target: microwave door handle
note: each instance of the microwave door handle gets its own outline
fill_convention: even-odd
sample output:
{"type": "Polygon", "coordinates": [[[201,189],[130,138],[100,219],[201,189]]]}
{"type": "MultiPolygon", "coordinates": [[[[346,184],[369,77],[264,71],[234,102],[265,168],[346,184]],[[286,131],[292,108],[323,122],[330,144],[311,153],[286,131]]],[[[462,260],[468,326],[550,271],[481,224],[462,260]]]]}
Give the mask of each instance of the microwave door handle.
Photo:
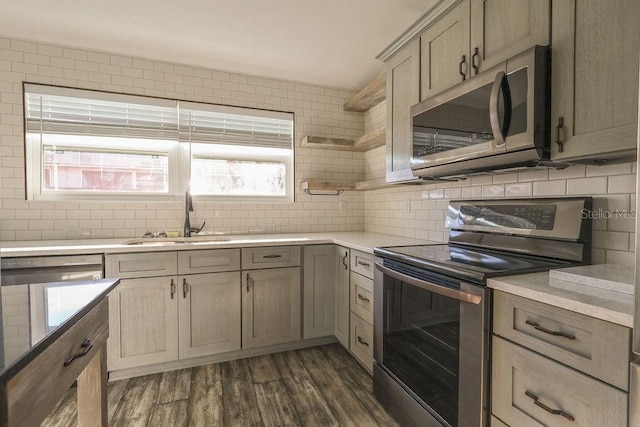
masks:
{"type": "Polygon", "coordinates": [[[422,289],[428,291],[464,302],[478,305],[482,300],[482,296],[458,290],[443,286],[427,281],[418,279],[385,267],[382,263],[376,261],[374,266],[385,275],[402,281],[408,284],[422,289]]]}
{"type": "Polygon", "coordinates": [[[496,76],[491,91],[489,104],[490,112],[490,122],[495,141],[496,141],[496,147],[503,147],[505,144],[505,132],[503,132],[503,127],[501,126],[498,108],[498,103],[501,89],[503,86],[503,82],[505,79],[505,72],[499,72],[496,76]]]}

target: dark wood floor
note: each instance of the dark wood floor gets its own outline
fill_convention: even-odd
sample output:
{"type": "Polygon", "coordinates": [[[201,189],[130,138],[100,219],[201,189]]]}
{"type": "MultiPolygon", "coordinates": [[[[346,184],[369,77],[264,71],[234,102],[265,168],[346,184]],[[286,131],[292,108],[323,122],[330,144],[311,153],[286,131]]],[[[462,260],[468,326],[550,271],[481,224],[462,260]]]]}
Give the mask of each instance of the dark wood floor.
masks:
{"type": "MultiPolygon", "coordinates": [[[[372,379],[339,343],[323,346],[186,369],[113,382],[109,384],[108,398],[109,426],[273,426],[393,426],[397,425],[374,398],[372,391],[372,379]]],[[[71,389],[60,404],[43,425],[48,426],[77,426],[76,418],[75,389],[71,389]]]]}

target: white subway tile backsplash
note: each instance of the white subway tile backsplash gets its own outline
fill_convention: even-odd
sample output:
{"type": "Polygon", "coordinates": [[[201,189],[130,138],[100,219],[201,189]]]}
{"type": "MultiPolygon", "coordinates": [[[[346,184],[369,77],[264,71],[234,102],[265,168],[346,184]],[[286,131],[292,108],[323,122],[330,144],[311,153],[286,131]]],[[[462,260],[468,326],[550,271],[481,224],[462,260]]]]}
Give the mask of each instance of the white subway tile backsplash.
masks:
{"type": "Polygon", "coordinates": [[[585,178],[567,179],[567,195],[582,195],[607,194],[607,177],[594,177],[592,178],[585,178]]]}
{"type": "Polygon", "coordinates": [[[636,179],[635,175],[629,174],[624,175],[610,176],[608,179],[608,193],[635,193],[636,189],[636,179]]]}

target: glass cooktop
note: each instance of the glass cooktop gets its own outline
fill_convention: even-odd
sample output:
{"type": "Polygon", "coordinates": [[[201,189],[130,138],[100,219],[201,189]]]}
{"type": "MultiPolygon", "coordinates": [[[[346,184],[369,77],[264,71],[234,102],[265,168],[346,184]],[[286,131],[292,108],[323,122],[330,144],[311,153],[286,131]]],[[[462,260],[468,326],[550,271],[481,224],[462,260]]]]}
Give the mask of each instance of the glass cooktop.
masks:
{"type": "Polygon", "coordinates": [[[520,256],[498,251],[470,249],[446,244],[436,244],[434,245],[403,246],[376,248],[375,254],[384,258],[403,262],[414,266],[483,284],[488,277],[542,271],[554,268],[574,265],[569,262],[538,257],[520,256]]]}

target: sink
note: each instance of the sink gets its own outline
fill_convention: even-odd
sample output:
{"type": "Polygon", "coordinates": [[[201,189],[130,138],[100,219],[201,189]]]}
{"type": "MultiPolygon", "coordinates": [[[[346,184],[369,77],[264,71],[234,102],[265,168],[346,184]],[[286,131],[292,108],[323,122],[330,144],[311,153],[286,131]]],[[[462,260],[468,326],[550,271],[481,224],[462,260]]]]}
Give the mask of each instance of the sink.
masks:
{"type": "Polygon", "coordinates": [[[231,240],[231,238],[227,236],[208,236],[203,236],[182,237],[174,238],[141,238],[129,240],[122,244],[127,245],[161,246],[168,246],[178,244],[201,243],[205,243],[226,242],[231,240]]]}

